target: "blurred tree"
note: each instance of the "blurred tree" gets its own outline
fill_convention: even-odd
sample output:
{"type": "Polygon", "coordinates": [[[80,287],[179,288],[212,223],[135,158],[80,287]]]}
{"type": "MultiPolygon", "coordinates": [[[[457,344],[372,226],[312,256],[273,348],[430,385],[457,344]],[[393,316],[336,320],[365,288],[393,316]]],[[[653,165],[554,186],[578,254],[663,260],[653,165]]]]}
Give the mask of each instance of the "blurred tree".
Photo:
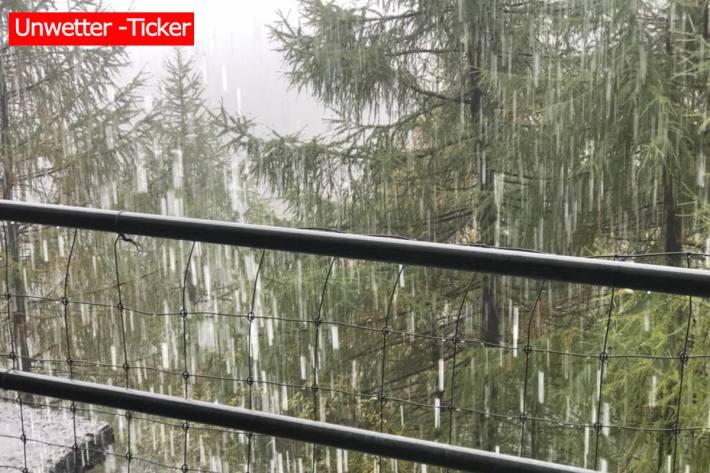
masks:
{"type": "Polygon", "coordinates": [[[136,190],[147,198],[149,202],[136,202],[137,206],[146,210],[174,215],[185,215],[219,219],[234,219],[239,181],[232,177],[235,157],[226,152],[219,139],[220,131],[209,111],[201,78],[195,68],[193,59],[187,55],[183,49],[178,48],[165,63],[165,77],[161,80],[160,93],[151,118],[151,133],[154,141],[142,151],[136,177],[136,190]]]}
{"type": "MultiPolygon", "coordinates": [[[[24,47],[12,48],[4,44],[0,50],[0,153],[2,157],[2,198],[53,203],[111,206],[115,203],[116,187],[115,177],[124,162],[130,159],[141,131],[135,94],[142,80],[138,77],[119,86],[119,72],[128,60],[122,48],[24,47]]],[[[28,250],[23,237],[25,227],[8,221],[5,227],[6,250],[11,264],[7,292],[14,294],[26,294],[34,288],[26,288],[18,264],[28,250]]],[[[15,296],[13,303],[12,339],[16,341],[15,349],[23,369],[30,369],[28,345],[26,337],[26,300],[15,296]]],[[[0,3],[2,36],[7,38],[7,12],[11,10],[32,11],[54,10],[58,7],[53,0],[8,0],[0,3]]],[[[71,11],[93,11],[100,8],[100,2],[91,0],[71,1],[71,11]]]]}

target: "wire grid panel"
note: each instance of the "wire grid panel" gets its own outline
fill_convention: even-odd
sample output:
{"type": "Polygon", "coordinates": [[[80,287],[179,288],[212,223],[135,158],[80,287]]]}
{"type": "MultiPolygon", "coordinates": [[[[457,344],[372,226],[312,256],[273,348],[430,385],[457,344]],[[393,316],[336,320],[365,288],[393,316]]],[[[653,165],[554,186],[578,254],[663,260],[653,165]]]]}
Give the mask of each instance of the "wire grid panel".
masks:
{"type": "MultiPolygon", "coordinates": [[[[533,280],[173,241],[31,226],[21,245],[17,263],[4,246],[6,310],[1,352],[5,368],[21,365],[18,306],[26,311],[26,331],[33,371],[238,406],[604,470],[632,464],[634,471],[655,471],[660,461],[673,472],[701,468],[708,460],[694,453],[706,447],[710,402],[703,388],[710,347],[704,347],[708,323],[697,317],[706,305],[704,300],[533,280]],[[487,288],[493,288],[495,311],[482,304],[487,288]],[[654,459],[632,453],[653,451],[654,459]]],[[[4,392],[20,411],[36,405],[70,416],[75,427],[77,416],[109,422],[115,433],[115,444],[104,450],[111,468],[126,470],[237,471],[425,471],[425,467],[328,448],[36,397],[31,399],[4,392]]],[[[17,435],[21,463],[47,440],[27,435],[24,420],[17,435]]],[[[684,254],[683,263],[692,267],[707,267],[706,255],[684,254]]],[[[75,433],[66,446],[68,454],[82,462],[82,449],[75,433]]],[[[665,255],[635,256],[635,261],[664,263],[665,255]]]]}

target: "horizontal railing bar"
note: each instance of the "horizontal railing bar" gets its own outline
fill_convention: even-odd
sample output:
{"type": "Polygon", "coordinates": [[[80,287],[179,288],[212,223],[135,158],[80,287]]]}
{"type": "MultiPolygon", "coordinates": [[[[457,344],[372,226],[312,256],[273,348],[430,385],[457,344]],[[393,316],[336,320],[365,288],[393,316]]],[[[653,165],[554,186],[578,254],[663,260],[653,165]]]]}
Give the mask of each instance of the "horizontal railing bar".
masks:
{"type": "Polygon", "coordinates": [[[210,243],[295,252],[319,255],[458,270],[483,272],[504,275],[635,289],[674,294],[706,297],[710,297],[710,271],[615,261],[603,261],[590,258],[565,256],[495,248],[434,243],[387,237],[357,235],[325,231],[286,228],[154,215],[148,214],[0,200],[0,219],[11,221],[210,243]]]}
{"type": "Polygon", "coordinates": [[[311,443],[381,456],[470,472],[525,473],[592,473],[586,469],[444,444],[338,425],[205,402],[92,383],[12,370],[0,370],[0,388],[78,402],[87,403],[163,417],[311,443]]]}

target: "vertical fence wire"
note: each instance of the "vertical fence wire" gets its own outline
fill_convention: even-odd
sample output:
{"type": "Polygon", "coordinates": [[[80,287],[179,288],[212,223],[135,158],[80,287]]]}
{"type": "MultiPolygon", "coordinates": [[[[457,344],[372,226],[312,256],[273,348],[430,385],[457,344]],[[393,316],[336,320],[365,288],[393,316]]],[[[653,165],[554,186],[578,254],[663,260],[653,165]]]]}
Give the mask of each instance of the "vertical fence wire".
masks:
{"type": "MultiPolygon", "coordinates": [[[[384,427],[384,407],[386,400],[385,388],[386,374],[387,346],[388,337],[390,333],[389,323],[394,300],[401,276],[406,266],[401,265],[398,272],[390,294],[388,305],[386,310],[384,324],[382,330],[383,341],[382,344],[382,351],[380,375],[380,388],[378,393],[379,405],[379,430],[383,433],[384,427]]],[[[378,456],[378,473],[382,473],[382,456],[378,456]]]]}
{"type": "MultiPolygon", "coordinates": [[[[672,473],[677,472],[677,459],[678,441],[681,431],[680,423],[685,370],[686,366],[689,361],[689,342],[691,330],[693,313],[693,301],[691,295],[688,298],[688,316],[684,340],[683,349],[679,356],[679,385],[676,404],[676,413],[674,423],[672,427],[673,442],[672,465],[672,473]]],[[[691,255],[689,253],[686,257],[686,263],[689,268],[691,255]]]]}
{"type": "Polygon", "coordinates": [[[602,350],[599,355],[599,386],[597,394],[596,419],[593,425],[595,433],[594,468],[596,470],[598,465],[600,436],[602,433],[603,426],[601,422],[602,418],[602,397],[605,372],[609,360],[609,356],[607,351],[609,334],[614,306],[614,301],[616,288],[612,286],[608,311],[602,350]]]}
{"type": "MultiPolygon", "coordinates": [[[[259,260],[253,284],[250,305],[250,310],[247,316],[248,327],[247,346],[248,377],[246,381],[248,386],[248,408],[253,410],[253,389],[254,385],[253,356],[252,343],[258,343],[258,340],[253,340],[254,332],[254,323],[256,316],[255,312],[258,282],[265,256],[265,251],[262,251],[259,260]]],[[[246,433],[247,439],[247,473],[251,473],[251,469],[253,450],[253,432],[246,433]]]]}
{"type": "Polygon", "coordinates": [[[455,320],[454,332],[451,341],[453,346],[453,350],[450,380],[451,378],[450,399],[448,404],[449,416],[449,423],[448,442],[451,446],[453,443],[453,434],[454,416],[456,409],[455,401],[456,375],[456,367],[458,350],[461,342],[460,331],[460,323],[462,318],[465,305],[469,292],[471,291],[478,276],[478,273],[475,273],[468,283],[464,292],[462,298],[455,320]]]}
{"type": "Polygon", "coordinates": [[[17,348],[16,333],[12,312],[12,292],[9,273],[10,272],[9,265],[10,258],[9,251],[9,245],[7,235],[7,223],[3,221],[4,258],[5,257],[4,271],[5,275],[5,293],[4,297],[6,302],[7,320],[7,325],[11,347],[10,358],[14,369],[18,370],[17,354],[18,350],[17,348]]]}
{"type": "MultiPolygon", "coordinates": [[[[187,281],[194,251],[197,243],[193,242],[190,249],[184,271],[181,289],[181,306],[180,313],[182,332],[182,347],[183,369],[182,375],[184,391],[184,398],[188,400],[188,385],[190,374],[188,367],[188,347],[187,320],[189,312],[187,308],[187,281]]],[[[188,461],[188,450],[189,424],[186,420],[182,425],[183,433],[183,463],[180,470],[184,473],[189,470],[188,461]]]]}
{"type": "MultiPolygon", "coordinates": [[[[313,366],[312,372],[313,380],[311,387],[313,404],[312,419],[318,421],[318,412],[320,400],[319,395],[319,366],[320,360],[319,356],[320,344],[320,328],[322,324],[322,313],[326,292],[332,273],[336,258],[331,258],[322,288],[318,306],[314,321],[314,343],[313,366]]],[[[312,442],[312,473],[315,473],[317,469],[317,445],[312,442]]]]}
{"type": "Polygon", "coordinates": [[[531,336],[532,322],[543,293],[546,282],[541,280],[536,297],[528,317],[526,331],[526,343],[523,349],[525,356],[524,381],[523,388],[521,412],[519,416],[519,420],[521,425],[521,434],[519,452],[519,456],[524,456],[525,436],[525,430],[528,419],[527,408],[527,394],[529,383],[529,378],[530,358],[533,352],[531,341],[531,336]]]}
{"type": "MultiPolygon", "coordinates": [[[[69,314],[68,284],[72,259],[74,252],[77,238],[78,230],[74,229],[67,261],[63,284],[63,292],[60,301],[63,307],[63,317],[65,333],[66,357],[69,379],[74,379],[72,349],[70,333],[69,314]]],[[[76,405],[73,400],[70,405],[70,411],[72,415],[72,421],[73,443],[72,447],[74,472],[79,473],[79,457],[79,447],[77,438],[76,419],[76,405]]]]}
{"type": "MultiPolygon", "coordinates": [[[[127,347],[125,324],[125,308],[123,302],[123,297],[121,287],[122,284],[120,274],[118,252],[118,246],[120,241],[128,242],[138,246],[134,241],[122,234],[119,234],[114,241],[114,255],[115,271],[117,294],[118,301],[116,307],[119,313],[121,334],[121,340],[123,352],[123,357],[124,361],[123,366],[125,387],[129,390],[130,386],[129,371],[130,367],[128,362],[127,347]]],[[[132,453],[131,422],[132,416],[131,411],[127,410],[125,414],[127,422],[127,450],[125,457],[127,464],[127,473],[131,473],[131,466],[133,457],[132,453]]]]}
{"type": "MultiPolygon", "coordinates": [[[[13,369],[24,368],[21,358],[18,366],[18,348],[16,338],[18,334],[14,318],[12,312],[12,286],[10,280],[10,270],[9,266],[10,258],[7,223],[3,221],[3,229],[5,256],[5,281],[6,291],[5,296],[9,331],[10,329],[11,352],[10,356],[13,364],[13,369]]],[[[21,424],[21,433],[20,440],[22,444],[23,452],[23,473],[28,473],[27,452],[27,438],[25,428],[23,403],[22,394],[18,392],[15,400],[18,404],[21,424]]]]}

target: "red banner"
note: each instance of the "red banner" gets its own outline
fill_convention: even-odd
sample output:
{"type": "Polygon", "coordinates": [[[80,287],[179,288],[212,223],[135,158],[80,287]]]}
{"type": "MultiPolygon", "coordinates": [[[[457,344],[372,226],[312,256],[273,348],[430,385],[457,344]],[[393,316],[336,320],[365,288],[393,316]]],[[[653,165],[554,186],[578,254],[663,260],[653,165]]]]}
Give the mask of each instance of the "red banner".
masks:
{"type": "Polygon", "coordinates": [[[189,46],[194,45],[194,12],[178,12],[150,13],[138,12],[133,13],[115,12],[8,12],[9,46],[189,46]]]}

